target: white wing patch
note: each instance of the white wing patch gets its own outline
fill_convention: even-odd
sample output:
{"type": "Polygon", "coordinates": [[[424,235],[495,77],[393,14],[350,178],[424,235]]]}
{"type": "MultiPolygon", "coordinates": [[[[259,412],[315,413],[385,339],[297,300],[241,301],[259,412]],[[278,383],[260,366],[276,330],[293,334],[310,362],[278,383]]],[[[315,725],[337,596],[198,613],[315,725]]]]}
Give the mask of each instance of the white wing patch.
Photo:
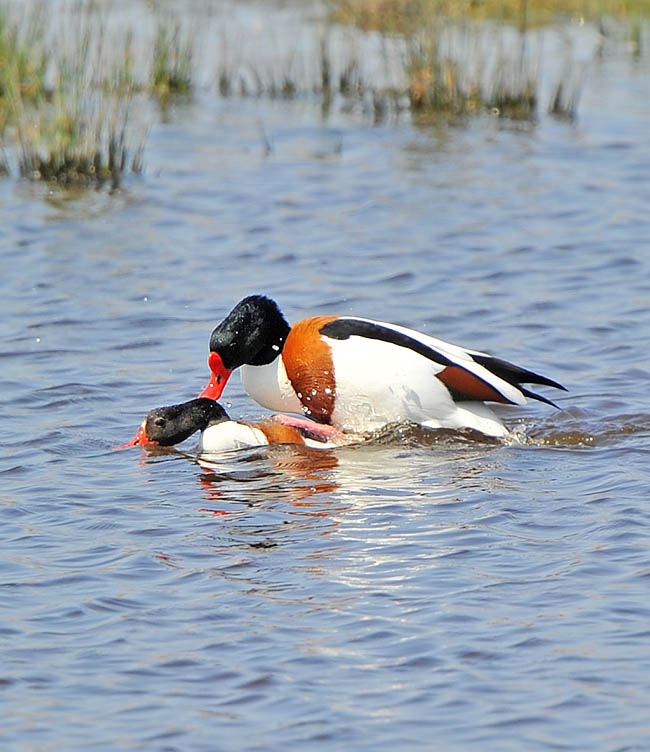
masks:
{"type": "MultiPolygon", "coordinates": [[[[475,350],[470,350],[405,327],[376,320],[357,317],[349,317],[341,316],[341,320],[361,321],[389,329],[408,337],[439,353],[449,360],[470,372],[489,385],[513,403],[521,405],[526,404],[527,400],[523,393],[516,387],[496,375],[472,359],[472,355],[477,355],[489,357],[488,353],[475,350]]],[[[435,373],[440,373],[445,366],[432,362],[436,367],[435,373]]],[[[357,335],[351,335],[350,339],[361,341],[368,339],[357,335]]],[[[403,350],[409,350],[405,346],[403,350]]]]}

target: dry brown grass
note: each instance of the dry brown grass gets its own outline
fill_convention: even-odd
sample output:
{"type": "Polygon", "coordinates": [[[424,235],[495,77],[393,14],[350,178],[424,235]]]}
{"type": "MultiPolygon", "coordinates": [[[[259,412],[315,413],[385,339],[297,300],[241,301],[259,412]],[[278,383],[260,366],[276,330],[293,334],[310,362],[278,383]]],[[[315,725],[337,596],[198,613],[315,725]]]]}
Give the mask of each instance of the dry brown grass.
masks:
{"type": "Polygon", "coordinates": [[[353,24],[363,29],[408,33],[413,31],[427,19],[434,17],[445,17],[449,19],[478,21],[489,19],[534,25],[542,24],[557,18],[576,17],[593,20],[606,15],[620,17],[639,15],[650,15],[650,3],[646,0],[342,0],[337,4],[332,16],[337,22],[353,24]]]}

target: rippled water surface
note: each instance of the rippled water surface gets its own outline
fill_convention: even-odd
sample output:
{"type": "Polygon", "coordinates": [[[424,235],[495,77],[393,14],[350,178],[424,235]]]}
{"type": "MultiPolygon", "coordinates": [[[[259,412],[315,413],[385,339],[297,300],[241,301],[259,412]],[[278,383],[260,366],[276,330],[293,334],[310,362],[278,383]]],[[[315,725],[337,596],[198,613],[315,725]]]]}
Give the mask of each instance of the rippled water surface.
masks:
{"type": "MultiPolygon", "coordinates": [[[[0,681],[3,750],[265,750],[272,749],[645,750],[650,748],[650,430],[648,337],[650,333],[650,62],[616,46],[592,63],[573,125],[542,115],[534,125],[509,125],[488,117],[450,127],[414,124],[405,118],[372,126],[361,112],[333,113],[323,121],[319,102],[221,99],[207,92],[175,105],[148,135],[144,174],[113,195],[101,191],[72,196],[14,180],[1,181],[3,275],[0,335],[2,442],[1,460],[0,681]],[[409,429],[387,431],[365,446],[320,452],[279,447],[230,453],[207,467],[197,464],[191,440],[171,452],[112,451],[130,438],[148,409],[193,397],[207,383],[208,333],[237,300],[254,291],[275,297],[291,321],[316,313],[348,313],[390,320],[519,362],[566,384],[559,412],[541,403],[501,411],[518,438],[508,443],[409,429]]],[[[253,419],[264,412],[246,397],[236,377],[226,390],[232,416],[253,419]]]]}

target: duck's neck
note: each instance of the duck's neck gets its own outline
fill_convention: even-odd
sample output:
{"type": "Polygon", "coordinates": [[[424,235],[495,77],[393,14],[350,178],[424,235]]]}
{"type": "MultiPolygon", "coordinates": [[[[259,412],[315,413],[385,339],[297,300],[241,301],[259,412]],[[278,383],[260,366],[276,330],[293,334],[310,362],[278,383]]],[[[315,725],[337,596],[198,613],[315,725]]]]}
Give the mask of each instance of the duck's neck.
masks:
{"type": "Polygon", "coordinates": [[[241,368],[241,377],[243,386],[246,392],[257,402],[268,409],[299,414],[303,412],[302,406],[288,378],[281,355],[278,351],[276,358],[270,363],[258,366],[246,365],[241,368]]]}

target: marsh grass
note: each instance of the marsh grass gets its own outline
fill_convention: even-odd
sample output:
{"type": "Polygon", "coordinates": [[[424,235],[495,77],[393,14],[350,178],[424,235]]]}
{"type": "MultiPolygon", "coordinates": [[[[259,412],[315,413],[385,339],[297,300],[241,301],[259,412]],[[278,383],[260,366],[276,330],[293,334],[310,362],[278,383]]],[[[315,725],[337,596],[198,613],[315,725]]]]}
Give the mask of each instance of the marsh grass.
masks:
{"type": "Polygon", "coordinates": [[[335,22],[350,24],[362,29],[405,34],[413,33],[425,19],[444,17],[458,21],[483,21],[488,20],[520,24],[524,15],[528,26],[538,26],[562,18],[579,18],[594,22],[605,15],[621,18],[644,15],[650,16],[650,3],[646,0],[340,0],[335,3],[332,18],[335,22]]]}
{"type": "Polygon", "coordinates": [[[495,55],[494,49],[500,49],[503,42],[497,30],[485,31],[475,27],[460,29],[444,22],[434,27],[420,30],[402,41],[401,53],[391,50],[390,56],[399,62],[398,81],[391,83],[371,79],[364,68],[362,51],[352,49],[345,55],[332,53],[328,44],[321,40],[319,73],[311,78],[298,75],[289,65],[280,75],[252,65],[238,66],[222,64],[217,75],[219,93],[224,97],[319,98],[325,115],[337,104],[348,110],[355,107],[372,115],[374,121],[380,121],[392,115],[408,112],[419,120],[443,118],[451,120],[485,112],[512,119],[535,119],[538,105],[538,68],[525,54],[525,36],[509,40],[510,54],[495,55]]]}
{"type": "Polygon", "coordinates": [[[52,102],[35,117],[21,118],[17,126],[21,147],[19,170],[21,175],[33,180],[42,180],[65,186],[84,186],[109,184],[113,189],[118,187],[126,171],[138,172],[141,164],[141,147],[134,150],[129,148],[127,127],[129,102],[120,98],[110,100],[100,96],[83,100],[69,99],[57,89],[52,102]]]}
{"type": "Polygon", "coordinates": [[[32,180],[42,180],[65,186],[109,185],[114,188],[118,186],[129,165],[128,128],[129,106],[134,89],[127,46],[118,63],[106,64],[105,28],[89,6],[87,10],[69,19],[69,23],[57,36],[46,43],[45,29],[42,17],[34,16],[27,20],[32,24],[32,38],[40,40],[50,65],[41,78],[45,81],[37,97],[23,82],[25,67],[14,66],[10,74],[10,124],[19,146],[18,173],[32,180]]]}
{"type": "Polygon", "coordinates": [[[445,18],[436,18],[406,37],[406,62],[405,71],[407,92],[411,110],[420,117],[429,114],[446,114],[450,116],[462,116],[476,112],[481,107],[482,85],[479,74],[474,70],[467,56],[463,54],[468,48],[467,42],[472,33],[464,28],[459,36],[445,18]]]}
{"type": "Polygon", "coordinates": [[[562,78],[557,84],[554,89],[548,110],[550,114],[559,119],[572,122],[576,119],[578,103],[580,96],[584,79],[584,75],[569,73],[562,78]]]}
{"type": "MultiPolygon", "coordinates": [[[[260,98],[294,100],[298,99],[319,101],[324,117],[338,100],[345,109],[371,100],[374,94],[379,90],[363,77],[362,62],[363,53],[354,43],[343,44],[339,38],[335,40],[329,25],[316,28],[314,35],[303,45],[309,50],[298,52],[297,46],[275,55],[272,60],[259,63],[249,59],[240,59],[235,51],[224,44],[217,72],[217,89],[222,97],[260,98]]],[[[359,36],[355,30],[355,40],[359,36]]]]}
{"type": "Polygon", "coordinates": [[[407,60],[405,70],[410,110],[420,118],[453,119],[488,112],[495,116],[516,120],[535,120],[537,114],[540,71],[539,58],[525,28],[487,22],[479,23],[465,21],[461,23],[443,15],[426,24],[420,23],[417,30],[406,35],[407,60]]]}
{"type": "Polygon", "coordinates": [[[475,108],[476,94],[470,87],[464,86],[458,66],[454,61],[440,54],[438,40],[435,35],[428,35],[424,38],[409,41],[406,70],[408,81],[408,95],[412,111],[419,113],[425,112],[448,112],[452,114],[463,114],[475,108]]]}
{"type": "Polygon", "coordinates": [[[183,33],[180,22],[170,18],[163,22],[159,21],[153,47],[152,80],[152,90],[164,98],[172,94],[189,94],[192,88],[194,50],[197,43],[192,33],[183,33]]]}
{"type": "Polygon", "coordinates": [[[450,121],[485,112],[501,117],[520,120],[535,120],[538,111],[539,61],[531,58],[527,32],[493,23],[459,23],[445,15],[418,19],[413,7],[425,4],[414,3],[409,16],[412,29],[406,33],[381,35],[382,41],[371,46],[364,46],[364,33],[358,30],[349,35],[346,45],[341,27],[327,26],[311,48],[320,65],[296,66],[293,55],[289,55],[280,73],[273,67],[233,62],[232,56],[225,55],[217,74],[219,92],[223,97],[319,98],[324,116],[336,105],[347,111],[354,108],[371,115],[374,122],[407,112],[420,121],[441,118],[450,121]],[[376,63],[383,55],[383,66],[376,63]],[[382,69],[392,73],[383,76],[382,69]],[[375,66],[368,64],[373,57],[375,66]]]}
{"type": "MultiPolygon", "coordinates": [[[[604,16],[626,20],[629,26],[628,43],[634,58],[640,59],[642,46],[642,18],[650,16],[650,2],[646,0],[341,0],[331,15],[333,22],[348,24],[356,28],[403,39],[406,51],[403,66],[405,81],[401,92],[372,90],[375,101],[403,101],[402,95],[406,94],[411,113],[418,118],[456,118],[483,112],[514,120],[535,120],[540,107],[541,59],[533,59],[528,48],[533,37],[539,39],[543,25],[559,19],[580,18],[595,21],[602,31],[604,16]]],[[[567,120],[575,120],[586,70],[574,62],[575,57],[567,55],[548,105],[548,113],[567,120]]]]}
{"type": "Polygon", "coordinates": [[[417,30],[405,36],[401,86],[373,91],[374,108],[377,113],[407,108],[418,121],[443,118],[449,121],[485,112],[512,119],[534,119],[537,111],[539,64],[528,51],[528,41],[525,34],[509,28],[507,35],[501,26],[469,23],[458,24],[443,17],[431,19],[419,25],[417,30]]]}
{"type": "Polygon", "coordinates": [[[47,62],[43,36],[43,19],[41,11],[29,17],[22,23],[10,16],[6,8],[0,7],[0,133],[4,132],[6,126],[13,118],[17,99],[32,103],[37,103],[46,97],[45,77],[47,66],[47,62]]]}
{"type": "Polygon", "coordinates": [[[158,25],[158,33],[150,49],[151,65],[138,81],[134,34],[131,28],[107,35],[106,18],[94,3],[78,2],[65,6],[56,24],[46,17],[44,5],[36,3],[17,9],[14,5],[0,6],[0,134],[4,145],[17,152],[16,159],[0,158],[0,174],[11,174],[10,164],[15,164],[18,175],[34,180],[42,180],[65,186],[119,186],[126,173],[142,171],[145,128],[132,127],[130,115],[134,98],[154,94],[158,97],[189,91],[191,86],[193,41],[181,34],[180,25],[168,20],[158,25]]]}
{"type": "Polygon", "coordinates": [[[490,76],[488,86],[483,90],[480,103],[482,107],[497,116],[515,120],[535,120],[538,110],[539,66],[536,60],[529,55],[526,32],[518,32],[518,39],[513,42],[515,51],[511,57],[499,55],[490,76]]]}
{"type": "MultiPolygon", "coordinates": [[[[198,50],[202,38],[220,51],[221,63],[212,63],[211,80],[222,97],[234,96],[292,100],[302,98],[319,101],[324,118],[335,108],[369,114],[375,122],[404,114],[419,121],[451,121],[486,112],[509,119],[534,121],[540,108],[541,30],[533,28],[542,6],[541,0],[350,0],[340,3],[335,22],[304,25],[313,36],[298,39],[282,28],[276,40],[263,24],[261,36],[236,42],[228,33],[228,23],[215,27],[188,26],[188,16],[158,11],[156,4],[145,12],[145,29],[108,21],[111,5],[88,0],[62,0],[57,16],[46,17],[47,5],[34,0],[0,4],[0,175],[15,172],[28,178],[78,186],[103,185],[118,186],[126,174],[141,172],[146,131],[137,119],[197,90],[197,64],[208,67],[198,50]],[[499,21],[491,20],[501,7],[499,21]]],[[[565,58],[547,108],[554,117],[575,119],[585,71],[575,64],[575,51],[567,44],[565,58]]],[[[644,52],[645,22],[641,14],[629,24],[626,42],[637,60],[644,52]]],[[[636,0],[579,0],[583,7],[634,6],[636,0]]],[[[547,8],[573,8],[578,0],[548,0],[547,8]]],[[[607,33],[607,24],[601,24],[603,39],[607,33]]]]}
{"type": "Polygon", "coordinates": [[[637,61],[641,59],[643,46],[643,39],[641,19],[638,17],[633,19],[631,23],[628,35],[628,41],[633,57],[637,61]]]}

